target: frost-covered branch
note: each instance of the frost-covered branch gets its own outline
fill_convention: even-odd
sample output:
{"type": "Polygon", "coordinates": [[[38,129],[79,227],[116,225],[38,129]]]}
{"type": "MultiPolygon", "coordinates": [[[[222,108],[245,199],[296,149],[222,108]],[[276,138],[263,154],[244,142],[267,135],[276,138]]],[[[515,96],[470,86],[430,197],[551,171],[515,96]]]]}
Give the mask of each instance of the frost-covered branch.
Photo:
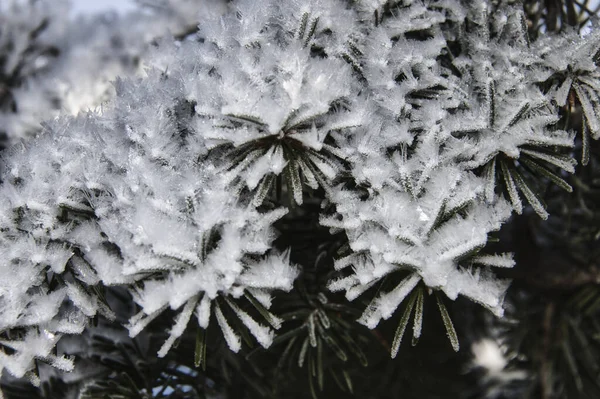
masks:
{"type": "MultiPolygon", "coordinates": [[[[50,121],[37,139],[7,150],[1,164],[0,211],[0,274],[13,276],[0,284],[1,346],[0,369],[25,377],[38,359],[68,370],[70,361],[50,354],[60,334],[81,333],[90,317],[113,315],[98,293],[106,286],[125,286],[141,310],[127,323],[131,336],[137,335],[168,308],[176,312],[174,323],[158,355],[163,357],[188,328],[206,329],[211,322],[218,324],[231,351],[242,349],[237,320],[266,348],[283,321],[269,312],[274,291],[290,291],[300,269],[290,263],[291,248],[275,248],[275,224],[289,212],[301,211],[308,196],[323,202],[320,224],[345,234],[349,251],[334,263],[340,274],[328,284],[332,291],[344,290],[349,301],[378,289],[359,321],[372,329],[404,307],[391,352],[396,355],[410,316],[415,310],[413,338],[420,336],[424,295],[434,295],[453,347],[458,351],[458,339],[443,301],[462,295],[501,316],[508,282],[495,276],[493,269],[513,267],[512,255],[486,252],[487,240],[515,213],[524,212],[522,196],[543,219],[548,218],[540,189],[548,181],[570,191],[564,177],[576,167],[571,152],[575,135],[564,122],[564,108],[575,95],[583,109],[590,139],[598,136],[597,34],[562,36],[558,43],[529,40],[522,10],[512,6],[494,7],[487,1],[401,1],[397,2],[318,0],[295,2],[239,0],[226,3],[213,2],[200,14],[198,36],[179,42],[161,39],[146,61],[145,78],[117,80],[115,97],[99,111],[50,121]],[[557,58],[569,39],[577,43],[564,59],[557,58]]],[[[155,8],[168,2],[151,2],[155,8]]]]}

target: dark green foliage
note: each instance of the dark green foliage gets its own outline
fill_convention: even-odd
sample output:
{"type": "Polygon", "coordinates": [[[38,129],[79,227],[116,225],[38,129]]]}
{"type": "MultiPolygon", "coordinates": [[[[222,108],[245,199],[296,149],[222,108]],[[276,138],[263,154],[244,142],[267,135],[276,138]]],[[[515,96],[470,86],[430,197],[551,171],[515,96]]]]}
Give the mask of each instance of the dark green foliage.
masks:
{"type": "Polygon", "coordinates": [[[534,39],[541,35],[545,31],[550,31],[559,32],[571,28],[580,29],[587,24],[594,15],[596,15],[600,7],[589,0],[523,0],[523,5],[527,15],[527,24],[530,37],[534,39]]]}
{"type": "Polygon", "coordinates": [[[518,218],[506,229],[506,234],[514,235],[512,240],[516,255],[517,267],[509,273],[515,280],[508,299],[513,303],[508,322],[498,322],[503,330],[502,335],[515,357],[512,366],[527,370],[531,373],[532,379],[528,385],[529,397],[546,399],[555,398],[596,398],[600,393],[600,308],[599,265],[600,201],[600,150],[594,141],[590,148],[589,165],[580,168],[568,181],[575,191],[571,195],[552,188],[547,194],[547,202],[552,215],[546,223],[539,223],[527,215],[518,218]]]}

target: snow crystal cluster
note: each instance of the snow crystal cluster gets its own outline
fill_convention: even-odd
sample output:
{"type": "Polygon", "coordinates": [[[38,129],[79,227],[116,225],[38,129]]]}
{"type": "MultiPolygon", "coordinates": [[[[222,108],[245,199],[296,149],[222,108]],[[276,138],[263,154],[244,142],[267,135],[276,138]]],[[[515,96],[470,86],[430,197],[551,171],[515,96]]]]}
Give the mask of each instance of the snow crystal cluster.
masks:
{"type": "Polygon", "coordinates": [[[293,210],[302,205],[306,194],[325,193],[320,224],[346,234],[351,252],[334,263],[341,274],[328,285],[351,301],[392,275],[398,284],[374,297],[359,321],[371,328],[391,316],[416,287],[443,293],[452,300],[461,294],[502,316],[502,301],[509,282],[496,278],[491,268],[513,267],[512,255],[481,253],[489,238],[515,212],[524,212],[523,198],[543,218],[549,217],[533,183],[545,178],[569,190],[561,175],[574,171],[575,161],[568,155],[575,135],[560,120],[560,109],[574,92],[583,104],[587,129],[595,139],[600,132],[597,59],[599,31],[582,38],[574,33],[530,44],[522,9],[481,0],[344,1],[340,0],[280,1],[235,0],[228,3],[210,2],[200,15],[197,38],[175,43],[163,39],[148,60],[144,78],[117,80],[116,97],[99,112],[55,119],[35,140],[6,150],[1,164],[0,213],[0,313],[0,369],[18,377],[30,376],[36,359],[70,370],[73,362],[52,351],[61,334],[81,334],[92,316],[114,316],[98,293],[105,286],[126,286],[141,309],[127,324],[133,337],[169,307],[178,314],[159,355],[163,357],[195,318],[197,328],[206,328],[214,317],[232,351],[239,351],[242,341],[228,320],[236,316],[265,348],[269,346],[282,321],[268,311],[275,290],[290,291],[300,269],[290,263],[290,253],[272,247],[277,234],[273,225],[289,211],[284,205],[270,206],[276,180],[282,179],[293,210]],[[260,310],[261,320],[244,311],[243,300],[260,310]]]}
{"type": "Polygon", "coordinates": [[[202,7],[198,2],[186,0],[163,0],[151,2],[146,8],[133,11],[126,15],[108,14],[72,17],[68,0],[10,0],[0,3],[0,127],[0,134],[8,146],[40,132],[42,122],[58,115],[60,111],[74,115],[81,111],[96,108],[113,95],[111,81],[118,76],[130,76],[143,73],[142,66],[154,40],[166,34],[180,35],[196,26],[198,12],[202,7]]]}

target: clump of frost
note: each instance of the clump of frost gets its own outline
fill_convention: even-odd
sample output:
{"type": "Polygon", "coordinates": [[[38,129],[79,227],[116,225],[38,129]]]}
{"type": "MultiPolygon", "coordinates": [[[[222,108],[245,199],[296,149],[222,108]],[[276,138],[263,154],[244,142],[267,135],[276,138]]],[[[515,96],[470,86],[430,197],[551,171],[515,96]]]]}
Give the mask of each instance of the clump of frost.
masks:
{"type": "MultiPolygon", "coordinates": [[[[231,348],[237,351],[239,339],[230,328],[221,308],[229,306],[265,347],[273,338],[272,328],[260,325],[236,305],[235,301],[245,294],[256,298],[265,307],[269,307],[271,290],[290,290],[298,271],[289,263],[289,253],[270,252],[275,233],[270,226],[287,212],[284,208],[262,213],[233,194],[214,165],[197,162],[198,156],[207,152],[202,136],[184,134],[178,126],[177,116],[181,109],[178,79],[166,79],[159,72],[149,72],[149,77],[140,82],[122,81],[117,86],[118,98],[100,114],[85,114],[73,119],[65,118],[52,122],[42,136],[26,146],[10,149],[10,164],[5,165],[2,190],[2,274],[19,276],[19,281],[7,280],[0,293],[3,332],[18,328],[43,329],[57,338],[60,333],[81,333],[88,318],[99,312],[110,317],[110,312],[86,286],[101,284],[136,286],[132,291],[142,311],[130,321],[130,333],[134,336],[167,307],[181,311],[167,341],[159,353],[163,357],[195,313],[202,328],[207,328],[212,308],[231,348]],[[138,112],[127,112],[135,104],[138,112]],[[157,271],[166,277],[157,280],[157,271]]],[[[41,338],[32,334],[5,344],[15,348],[15,353],[7,357],[5,368],[12,374],[20,377],[31,368],[33,359],[52,360],[47,354],[56,341],[48,341],[46,346],[32,345],[41,338]]],[[[278,328],[277,318],[269,319],[278,328]]]]}
{"type": "Polygon", "coordinates": [[[107,146],[94,165],[111,165],[110,172],[88,169],[87,179],[99,192],[89,199],[101,230],[110,242],[118,247],[123,275],[144,283],[133,291],[135,300],[143,310],[129,322],[130,334],[134,336],[167,307],[181,310],[168,340],[158,354],[163,357],[173,343],[183,332],[191,317],[195,314],[201,327],[207,328],[212,308],[232,350],[238,350],[239,339],[231,330],[221,308],[227,304],[264,346],[269,346],[272,336],[269,328],[260,325],[239,309],[233,300],[254,291],[267,302],[268,292],[276,289],[289,290],[298,272],[289,263],[289,255],[269,252],[275,235],[271,225],[286,213],[286,209],[275,209],[266,213],[259,211],[233,194],[217,168],[209,162],[198,163],[196,159],[207,151],[205,140],[197,131],[181,131],[177,115],[188,107],[177,98],[181,82],[176,76],[169,78],[156,72],[141,82],[121,82],[118,86],[118,97],[112,109],[106,110],[101,120],[104,129],[120,130],[119,144],[107,146]],[[126,112],[134,103],[138,112],[126,112]],[[164,278],[154,277],[158,271],[166,273],[164,278]]]}
{"type": "MultiPolygon", "coordinates": [[[[0,4],[0,51],[3,55],[0,66],[0,133],[9,145],[36,134],[41,130],[41,123],[57,116],[61,111],[75,116],[78,112],[97,108],[114,95],[112,81],[118,76],[142,75],[144,63],[152,47],[151,41],[166,35],[183,35],[196,30],[199,12],[207,6],[205,2],[174,0],[153,2],[152,7],[136,9],[124,16],[112,13],[84,16],[70,19],[69,4],[63,0],[49,0],[29,1],[9,0],[0,4]]],[[[216,0],[208,3],[213,13],[223,12],[224,2],[216,0]]]]}
{"type": "Polygon", "coordinates": [[[340,149],[349,165],[354,184],[338,184],[327,198],[335,212],[322,218],[321,222],[336,231],[346,231],[353,253],[336,261],[336,268],[344,271],[344,276],[329,283],[332,290],[345,290],[348,300],[354,299],[394,272],[404,276],[396,288],[376,296],[359,320],[373,329],[381,319],[387,319],[418,284],[444,292],[450,300],[463,295],[501,315],[503,298],[509,282],[496,279],[490,267],[512,267],[514,263],[509,254],[487,255],[478,254],[488,241],[488,235],[498,230],[514,210],[520,213],[523,208],[518,189],[543,219],[548,216],[541,202],[522,177],[519,161],[543,165],[544,173],[556,167],[573,173],[574,160],[551,153],[548,149],[573,146],[573,134],[557,127],[558,109],[547,97],[531,74],[543,62],[539,54],[531,52],[523,24],[523,12],[515,7],[501,7],[493,11],[490,2],[478,1],[469,3],[443,2],[431,8],[418,2],[409,2],[401,11],[379,14],[377,3],[364,5],[380,17],[379,23],[367,33],[361,48],[364,54],[360,72],[368,83],[369,122],[349,135],[336,135],[340,149]],[[455,51],[450,62],[440,62],[451,51],[455,51]],[[499,192],[505,182],[508,187],[506,195],[499,192]],[[472,34],[465,34],[467,24],[472,34]]]}
{"type": "Polygon", "coordinates": [[[239,1],[231,4],[229,13],[219,18],[208,18],[199,26],[204,45],[197,49],[189,48],[189,52],[195,54],[190,68],[194,71],[185,85],[185,98],[195,105],[195,127],[207,139],[208,147],[223,155],[230,168],[226,178],[255,193],[254,202],[257,206],[262,202],[277,175],[285,175],[296,203],[303,204],[302,185],[316,189],[320,186],[327,188],[329,182],[338,174],[342,167],[338,152],[328,136],[333,131],[345,131],[361,123],[361,107],[353,103],[357,90],[351,66],[343,59],[360,35],[351,29],[356,24],[355,14],[340,1],[312,1],[285,7],[274,1],[239,1]]]}
{"type": "Polygon", "coordinates": [[[422,187],[415,187],[419,183],[410,181],[406,184],[415,191],[394,187],[383,187],[370,195],[367,201],[348,190],[338,190],[333,199],[337,211],[336,216],[321,219],[323,224],[346,231],[353,254],[336,261],[335,268],[340,270],[352,265],[352,272],[349,276],[330,282],[330,290],[346,290],[346,297],[351,301],[391,273],[400,272],[412,273],[404,285],[410,283],[406,288],[383,294],[367,309],[360,320],[373,329],[381,318],[387,319],[420,280],[428,287],[443,291],[451,300],[461,294],[485,306],[498,315],[502,315],[502,299],[509,282],[497,280],[486,268],[481,269],[475,265],[512,267],[512,260],[500,255],[469,259],[468,255],[485,246],[490,232],[497,230],[511,213],[507,202],[499,198],[491,207],[483,201],[481,194],[483,186],[474,175],[451,168],[436,170],[422,187]]]}

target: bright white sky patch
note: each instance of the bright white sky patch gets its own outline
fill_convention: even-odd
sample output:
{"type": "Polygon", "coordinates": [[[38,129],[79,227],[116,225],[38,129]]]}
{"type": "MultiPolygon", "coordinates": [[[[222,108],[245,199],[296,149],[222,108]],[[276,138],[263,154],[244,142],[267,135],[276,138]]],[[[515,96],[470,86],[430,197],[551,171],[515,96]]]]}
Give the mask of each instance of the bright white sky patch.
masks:
{"type": "Polygon", "coordinates": [[[101,12],[110,10],[114,10],[120,12],[125,12],[130,10],[134,8],[135,6],[134,2],[130,0],[72,0],[73,10],[73,14],[90,13],[101,12]]]}

